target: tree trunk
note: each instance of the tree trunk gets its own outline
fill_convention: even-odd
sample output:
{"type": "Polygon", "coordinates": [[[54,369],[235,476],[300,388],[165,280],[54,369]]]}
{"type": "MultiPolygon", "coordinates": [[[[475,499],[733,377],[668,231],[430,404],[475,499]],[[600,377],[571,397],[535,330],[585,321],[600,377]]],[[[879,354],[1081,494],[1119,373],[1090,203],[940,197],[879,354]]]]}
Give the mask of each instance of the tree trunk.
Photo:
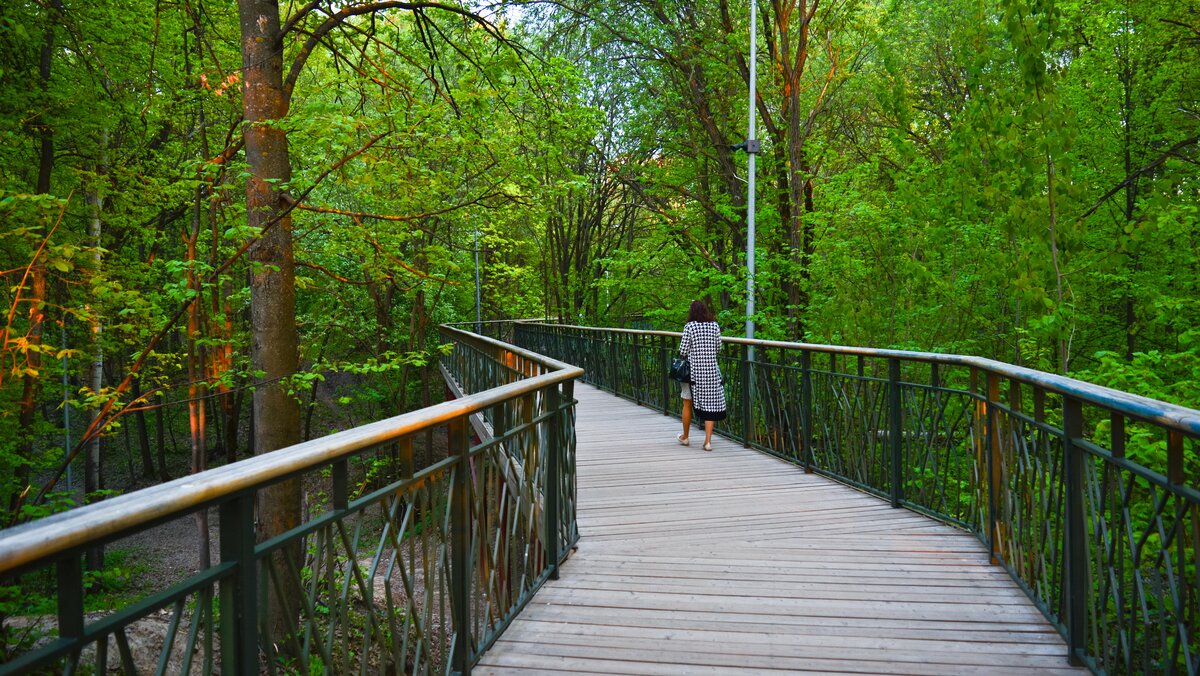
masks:
{"type": "Polygon", "coordinates": [[[140,402],[136,405],[139,409],[135,414],[138,431],[138,438],[142,468],[141,472],[144,479],[149,479],[153,477],[155,472],[145,412],[142,408],[147,404],[141,401],[142,393],[140,382],[140,376],[135,376],[132,382],[132,395],[135,401],[140,402]]]}
{"type": "MultiPolygon", "coordinates": [[[[188,268],[187,278],[192,295],[188,310],[187,337],[188,393],[188,415],[191,446],[191,473],[198,474],[207,469],[207,445],[206,436],[207,426],[205,401],[207,390],[204,381],[204,359],[198,341],[202,324],[202,289],[195,267],[197,260],[197,245],[200,229],[202,192],[198,186],[194,194],[194,205],[191,231],[184,236],[188,268]]],[[[194,514],[197,528],[198,565],[201,570],[206,569],[211,565],[211,560],[207,510],[200,510],[194,514]]]]}
{"type": "Polygon", "coordinates": [[[164,396],[155,397],[158,401],[155,412],[159,478],[162,483],[170,480],[170,474],[167,466],[166,453],[165,428],[165,417],[164,408],[166,404],[164,396]]]}
{"type": "MultiPolygon", "coordinates": [[[[44,306],[46,291],[46,274],[44,260],[40,256],[32,261],[30,273],[31,293],[29,297],[29,327],[27,361],[28,371],[21,377],[22,387],[18,423],[19,438],[17,452],[19,460],[16,469],[17,478],[23,486],[29,483],[33,450],[33,431],[40,388],[39,371],[41,364],[40,349],[44,327],[44,306]]],[[[49,194],[54,157],[54,132],[49,120],[41,119],[38,130],[40,144],[36,194],[49,194]]],[[[54,49],[54,35],[55,21],[62,8],[61,0],[53,0],[47,15],[40,58],[40,83],[44,94],[48,90],[54,49]]],[[[10,510],[16,510],[22,493],[19,489],[14,494],[9,506],[10,510]]]]}
{"type": "MultiPolygon", "coordinates": [[[[85,465],[85,503],[90,502],[94,494],[104,487],[102,471],[101,442],[100,430],[97,426],[87,446],[85,465]]],[[[89,385],[93,393],[99,394],[103,386],[104,355],[102,341],[102,326],[99,307],[92,307],[90,320],[93,340],[93,356],[89,381],[89,385]]],[[[100,274],[102,259],[101,249],[102,224],[100,215],[103,205],[103,201],[96,188],[86,194],[91,220],[89,233],[93,240],[94,250],[93,254],[94,274],[100,274]]],[[[100,570],[103,566],[104,551],[102,545],[87,549],[86,563],[88,570],[100,570]]],[[[99,407],[93,415],[93,426],[99,414],[99,407]]]]}
{"type": "MultiPolygon", "coordinates": [[[[1047,174],[1049,222],[1049,232],[1053,266],[1055,274],[1056,288],[1056,311],[1062,311],[1064,301],[1063,280],[1065,276],[1062,268],[1057,240],[1057,212],[1055,194],[1055,164],[1052,156],[1048,152],[1046,160],[1047,174]]],[[[1057,342],[1059,361],[1059,370],[1062,375],[1066,375],[1069,371],[1069,345],[1067,336],[1060,335],[1057,342]]]]}
{"type": "Polygon", "coordinates": [[[781,58],[790,65],[784,69],[784,84],[787,119],[788,184],[790,192],[791,221],[788,225],[790,256],[791,262],[800,272],[800,281],[789,285],[788,311],[790,335],[803,340],[804,320],[808,304],[808,257],[806,253],[811,241],[806,218],[807,207],[811,207],[811,185],[804,147],[805,140],[804,123],[800,100],[801,80],[807,59],[809,25],[806,4],[802,1],[797,11],[801,21],[794,59],[790,51],[790,37],[787,21],[782,17],[778,17],[780,38],[781,58]]]}
{"type": "MultiPolygon", "coordinates": [[[[1133,97],[1132,92],[1134,75],[1131,56],[1127,52],[1121,56],[1121,79],[1124,97],[1122,115],[1124,174],[1126,178],[1124,215],[1126,225],[1134,225],[1134,218],[1137,195],[1137,179],[1133,177],[1134,170],[1132,156],[1133,97]]],[[[1140,270],[1140,256],[1135,250],[1130,252],[1131,263],[1130,278],[1125,282],[1124,307],[1125,356],[1126,362],[1132,362],[1136,347],[1136,308],[1133,293],[1135,282],[1132,276],[1140,270]]]]}
{"type": "MultiPolygon", "coordinates": [[[[28,338],[30,349],[27,353],[26,359],[29,372],[22,376],[22,393],[19,418],[20,446],[18,451],[20,464],[17,468],[17,477],[23,487],[29,484],[33,448],[34,428],[40,384],[38,372],[41,366],[41,354],[38,348],[41,344],[44,324],[44,302],[46,291],[46,277],[44,264],[40,258],[34,262],[31,272],[32,290],[29,305],[29,317],[30,327],[28,338]]],[[[19,489],[13,494],[10,510],[16,510],[22,493],[19,489]]]]}
{"type": "MultiPolygon", "coordinates": [[[[283,196],[274,184],[291,181],[286,132],[275,123],[286,115],[288,106],[282,80],[283,46],[277,0],[239,0],[244,82],[245,152],[251,175],[247,183],[247,222],[262,234],[251,250],[251,320],[253,369],[264,374],[252,397],[254,453],[264,454],[299,442],[301,410],[283,380],[292,376],[298,368],[298,338],[295,317],[294,265],[291,221],[285,210],[283,196]]],[[[258,505],[258,539],[263,542],[300,524],[301,493],[299,480],[293,479],[261,490],[258,505]]],[[[263,639],[284,643],[289,622],[282,599],[269,592],[267,619],[271,635],[263,639]]],[[[300,561],[299,542],[272,557],[278,572],[286,570],[285,556],[300,561]]]]}

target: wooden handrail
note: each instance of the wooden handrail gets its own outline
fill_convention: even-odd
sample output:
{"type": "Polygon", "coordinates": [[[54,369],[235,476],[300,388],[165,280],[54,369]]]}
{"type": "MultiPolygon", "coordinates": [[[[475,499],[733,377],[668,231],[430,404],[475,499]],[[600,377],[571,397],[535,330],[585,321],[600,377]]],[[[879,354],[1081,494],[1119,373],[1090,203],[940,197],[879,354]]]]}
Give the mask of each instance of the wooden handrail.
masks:
{"type": "Polygon", "coordinates": [[[577,378],[583,374],[582,369],[492,339],[446,327],[466,340],[492,344],[542,364],[549,372],[482,392],[291,446],[200,473],[184,477],[0,531],[0,574],[9,574],[26,565],[90,543],[104,541],[153,523],[199,510],[234,495],[274,483],[310,469],[329,464],[363,449],[389,442],[472,414],[514,397],[577,378]]]}

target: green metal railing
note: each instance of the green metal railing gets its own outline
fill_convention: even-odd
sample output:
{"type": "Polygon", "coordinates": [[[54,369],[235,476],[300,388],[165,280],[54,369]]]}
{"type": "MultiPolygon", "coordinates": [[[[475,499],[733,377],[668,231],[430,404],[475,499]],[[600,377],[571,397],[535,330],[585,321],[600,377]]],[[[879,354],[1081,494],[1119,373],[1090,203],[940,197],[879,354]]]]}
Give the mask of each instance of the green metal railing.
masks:
{"type": "Polygon", "coordinates": [[[546,579],[555,576],[564,553],[577,537],[574,514],[574,382],[581,369],[451,327],[442,327],[443,338],[455,345],[441,366],[467,394],[461,398],[70,511],[0,532],[0,599],[8,613],[0,616],[0,674],[49,673],[284,673],[466,673],[546,579]],[[183,572],[134,598],[105,598],[105,574],[85,573],[82,560],[86,549],[131,537],[153,541],[157,526],[211,511],[218,520],[217,563],[195,574],[183,572]],[[300,479],[307,499],[301,526],[268,542],[255,542],[255,501],[261,490],[287,479],[300,479]],[[414,467],[413,437],[443,425],[447,429],[448,452],[418,472],[414,467]],[[468,429],[471,415],[488,419],[494,433],[473,444],[468,429]]]}
{"type": "MultiPolygon", "coordinates": [[[[1200,412],[1037,371],[975,357],[725,338],[719,358],[730,415],[717,429],[743,443],[975,533],[1067,640],[1070,662],[1084,664],[1097,673],[1197,674],[1200,670],[1200,412]]],[[[589,328],[524,322],[511,327],[516,344],[585,368],[586,382],[667,414],[679,412],[678,388],[665,375],[681,333],[589,328]]]]}

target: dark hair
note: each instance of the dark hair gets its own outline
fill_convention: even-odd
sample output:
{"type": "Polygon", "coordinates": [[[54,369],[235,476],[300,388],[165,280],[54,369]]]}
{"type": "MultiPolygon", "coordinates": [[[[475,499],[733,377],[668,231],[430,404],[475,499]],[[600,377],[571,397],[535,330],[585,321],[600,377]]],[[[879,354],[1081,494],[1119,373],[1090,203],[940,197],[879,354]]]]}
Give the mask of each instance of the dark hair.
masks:
{"type": "Polygon", "coordinates": [[[705,303],[699,300],[695,300],[691,303],[687,319],[688,322],[709,322],[714,321],[714,316],[705,303]]]}

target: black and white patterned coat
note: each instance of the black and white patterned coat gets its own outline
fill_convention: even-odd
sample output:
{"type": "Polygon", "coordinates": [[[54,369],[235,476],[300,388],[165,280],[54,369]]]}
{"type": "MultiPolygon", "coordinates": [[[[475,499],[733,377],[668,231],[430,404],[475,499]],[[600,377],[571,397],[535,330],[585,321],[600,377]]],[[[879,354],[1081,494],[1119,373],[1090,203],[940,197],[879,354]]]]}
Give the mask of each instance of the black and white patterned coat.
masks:
{"type": "Polygon", "coordinates": [[[693,383],[691,389],[694,409],[698,418],[704,420],[722,420],[725,416],[726,406],[723,382],[717,361],[721,340],[720,328],[716,322],[690,322],[685,324],[680,349],[680,354],[689,358],[693,383]]]}

